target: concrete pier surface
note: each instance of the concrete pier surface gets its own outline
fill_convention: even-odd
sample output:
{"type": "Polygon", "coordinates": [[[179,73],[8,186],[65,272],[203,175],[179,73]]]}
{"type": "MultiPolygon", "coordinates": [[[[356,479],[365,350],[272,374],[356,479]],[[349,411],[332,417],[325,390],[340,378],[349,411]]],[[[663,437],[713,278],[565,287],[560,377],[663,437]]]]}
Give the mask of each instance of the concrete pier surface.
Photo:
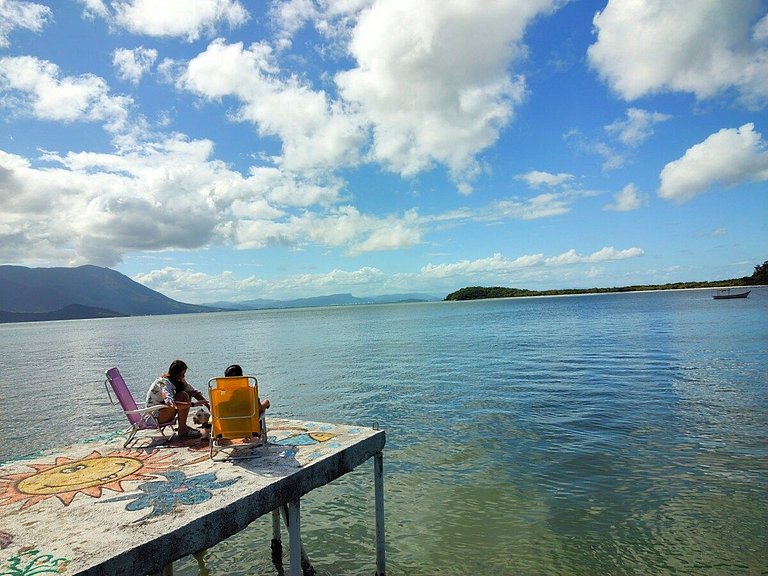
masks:
{"type": "Polygon", "coordinates": [[[377,521],[376,573],[384,574],[382,450],[385,444],[385,432],[370,428],[326,423],[267,418],[269,445],[256,447],[245,441],[236,441],[230,454],[238,459],[211,461],[207,442],[197,439],[164,443],[158,432],[142,431],[135,442],[124,449],[122,434],[0,464],[0,575],[64,574],[109,575],[134,575],[158,573],[178,559],[211,547],[248,526],[255,519],[274,510],[283,510],[289,521],[291,574],[300,574],[299,560],[300,540],[299,500],[302,495],[328,483],[374,457],[375,502],[371,503],[371,517],[377,521]]]}

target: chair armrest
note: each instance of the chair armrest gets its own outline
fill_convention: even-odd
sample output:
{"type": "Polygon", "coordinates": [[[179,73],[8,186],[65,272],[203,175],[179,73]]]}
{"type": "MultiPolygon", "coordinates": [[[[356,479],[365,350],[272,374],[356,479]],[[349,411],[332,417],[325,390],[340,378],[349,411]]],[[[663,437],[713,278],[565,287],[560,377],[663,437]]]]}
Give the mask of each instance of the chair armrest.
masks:
{"type": "Polygon", "coordinates": [[[160,410],[166,406],[164,405],[155,405],[149,407],[141,408],[137,408],[137,410],[131,410],[123,411],[127,414],[151,414],[160,410]]]}

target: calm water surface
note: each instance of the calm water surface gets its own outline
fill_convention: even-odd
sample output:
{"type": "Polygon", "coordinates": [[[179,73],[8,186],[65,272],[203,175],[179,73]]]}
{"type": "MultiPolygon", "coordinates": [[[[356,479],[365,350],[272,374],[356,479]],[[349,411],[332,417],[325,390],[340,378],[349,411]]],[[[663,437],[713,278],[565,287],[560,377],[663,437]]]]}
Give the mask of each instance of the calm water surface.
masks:
{"type": "MultiPolygon", "coordinates": [[[[271,399],[273,416],[369,425],[376,422],[387,431],[385,486],[388,575],[553,574],[686,574],[697,575],[768,574],[768,288],[757,288],[747,300],[713,301],[710,291],[697,291],[328,308],[1,325],[0,392],[0,460],[89,438],[124,426],[121,413],[107,402],[102,371],[117,364],[137,397],[177,356],[190,363],[189,379],[199,388],[234,361],[259,378],[261,393],[271,399]]],[[[372,463],[302,498],[302,527],[305,546],[320,575],[370,575],[374,568],[372,463]]],[[[275,575],[269,556],[270,521],[267,516],[206,554],[209,575],[275,575]]],[[[191,558],[175,563],[176,574],[198,575],[197,563],[191,558]]]]}

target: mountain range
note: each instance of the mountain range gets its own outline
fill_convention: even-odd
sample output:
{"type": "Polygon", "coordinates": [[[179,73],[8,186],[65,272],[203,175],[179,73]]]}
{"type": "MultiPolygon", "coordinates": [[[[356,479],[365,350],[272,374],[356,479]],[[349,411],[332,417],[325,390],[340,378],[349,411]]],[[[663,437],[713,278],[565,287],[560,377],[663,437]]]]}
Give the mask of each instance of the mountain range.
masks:
{"type": "Polygon", "coordinates": [[[260,299],[231,302],[216,302],[204,304],[208,306],[230,310],[250,310],[259,309],[290,308],[371,304],[435,301],[442,300],[441,296],[419,293],[394,294],[381,296],[357,297],[349,293],[341,293],[329,295],[289,300],[265,299],[260,299]]]}
{"type": "Polygon", "coordinates": [[[142,315],[209,312],[217,309],[179,302],[150,289],[111,269],[88,265],[72,268],[32,268],[5,265],[0,267],[0,322],[14,322],[142,315]]]}
{"type": "Polygon", "coordinates": [[[147,315],[151,315],[282,308],[443,300],[438,296],[413,293],[361,298],[346,294],[339,294],[291,300],[275,300],[261,299],[236,302],[219,302],[203,305],[188,304],[174,300],[137,282],[114,270],[90,265],[71,268],[30,268],[21,266],[1,265],[0,270],[0,323],[147,315]]]}

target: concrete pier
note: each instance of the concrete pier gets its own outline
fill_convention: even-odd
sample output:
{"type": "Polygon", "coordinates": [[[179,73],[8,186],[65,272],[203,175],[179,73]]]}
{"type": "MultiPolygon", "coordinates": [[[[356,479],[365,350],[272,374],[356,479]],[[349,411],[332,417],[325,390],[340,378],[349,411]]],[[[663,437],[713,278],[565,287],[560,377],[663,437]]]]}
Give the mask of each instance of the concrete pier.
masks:
{"type": "Polygon", "coordinates": [[[260,516],[280,509],[288,519],[291,576],[301,575],[300,499],[303,495],[334,480],[373,457],[375,495],[371,513],[376,523],[376,574],[385,573],[382,451],[385,444],[385,432],[370,428],[296,420],[268,419],[270,445],[255,447],[244,441],[234,443],[238,459],[211,461],[207,443],[199,440],[173,441],[167,445],[157,433],[142,431],[136,442],[123,449],[124,436],[117,434],[109,439],[85,443],[30,458],[7,462],[0,466],[0,575],[50,574],[117,575],[131,576],[167,572],[173,561],[211,547],[243,529],[260,516]]]}

